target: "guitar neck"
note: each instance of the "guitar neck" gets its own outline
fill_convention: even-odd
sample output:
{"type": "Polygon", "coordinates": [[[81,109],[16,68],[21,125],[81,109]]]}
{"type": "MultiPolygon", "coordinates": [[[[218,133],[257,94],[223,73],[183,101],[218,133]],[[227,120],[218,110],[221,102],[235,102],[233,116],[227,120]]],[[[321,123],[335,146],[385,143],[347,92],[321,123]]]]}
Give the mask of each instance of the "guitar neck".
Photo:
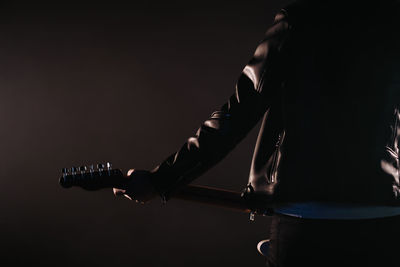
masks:
{"type": "MultiPolygon", "coordinates": [[[[62,176],[59,181],[62,187],[67,188],[75,186],[80,187],[86,190],[98,190],[104,188],[108,188],[112,187],[123,188],[128,181],[120,169],[112,169],[110,162],[105,165],[98,163],[96,171],[92,164],[89,169],[85,166],[78,168],[74,167],[70,169],[63,168],[62,176]]],[[[188,185],[177,190],[173,196],[173,198],[203,203],[205,204],[223,207],[244,212],[251,212],[245,200],[241,197],[241,193],[217,188],[195,185],[188,185]]]]}
{"type": "Polygon", "coordinates": [[[216,206],[222,207],[243,212],[251,212],[247,205],[245,201],[241,196],[240,192],[233,191],[217,188],[205,186],[195,185],[188,185],[183,187],[172,196],[174,198],[206,204],[216,206]]]}

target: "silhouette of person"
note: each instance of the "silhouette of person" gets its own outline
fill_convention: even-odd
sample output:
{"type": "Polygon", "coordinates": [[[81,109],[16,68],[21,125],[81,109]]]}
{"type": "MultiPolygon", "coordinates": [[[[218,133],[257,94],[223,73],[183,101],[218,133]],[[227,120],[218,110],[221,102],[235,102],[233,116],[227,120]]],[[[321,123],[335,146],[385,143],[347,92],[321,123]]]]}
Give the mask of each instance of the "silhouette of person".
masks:
{"type": "Polygon", "coordinates": [[[256,211],[263,207],[273,207],[269,252],[267,256],[267,266],[398,266],[397,257],[400,248],[397,241],[400,237],[400,193],[399,170],[400,103],[400,40],[399,36],[400,14],[398,1],[334,1],[298,0],[280,11],[238,79],[235,93],[203,123],[194,136],[189,138],[180,149],[152,170],[131,170],[128,175],[131,179],[127,189],[114,189],[115,194],[145,202],[159,195],[167,201],[180,186],[190,183],[225,157],[259,121],[263,120],[254,153],[248,185],[243,194],[256,211]]]}

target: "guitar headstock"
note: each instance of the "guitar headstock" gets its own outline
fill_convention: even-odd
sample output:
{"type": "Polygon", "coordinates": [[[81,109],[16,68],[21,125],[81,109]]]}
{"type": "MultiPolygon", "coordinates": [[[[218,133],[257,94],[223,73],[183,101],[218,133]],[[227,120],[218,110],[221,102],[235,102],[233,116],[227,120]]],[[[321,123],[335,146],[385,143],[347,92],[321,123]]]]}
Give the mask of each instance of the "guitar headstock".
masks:
{"type": "Polygon", "coordinates": [[[120,169],[113,169],[111,163],[107,162],[105,165],[100,163],[95,166],[93,165],[77,167],[67,168],[62,168],[62,175],[59,182],[62,187],[67,188],[74,186],[78,186],[83,188],[87,190],[97,190],[102,188],[111,187],[116,187],[121,186],[121,184],[124,180],[124,176],[120,169]]]}

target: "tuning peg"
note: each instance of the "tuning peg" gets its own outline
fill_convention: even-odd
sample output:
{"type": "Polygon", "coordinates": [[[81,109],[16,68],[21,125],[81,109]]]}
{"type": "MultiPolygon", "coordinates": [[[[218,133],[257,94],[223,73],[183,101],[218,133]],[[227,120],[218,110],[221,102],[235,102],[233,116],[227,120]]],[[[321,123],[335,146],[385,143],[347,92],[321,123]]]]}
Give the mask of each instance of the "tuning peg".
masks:
{"type": "Polygon", "coordinates": [[[62,168],[62,176],[65,177],[68,175],[68,168],[62,168]]]}
{"type": "Polygon", "coordinates": [[[109,162],[107,162],[106,165],[107,170],[111,170],[112,168],[112,164],[109,162]]]}
{"type": "Polygon", "coordinates": [[[86,166],[81,166],[79,169],[81,173],[82,173],[86,172],[87,168],[86,166]]]}
{"type": "Polygon", "coordinates": [[[97,168],[100,172],[101,171],[104,169],[104,164],[99,163],[98,165],[97,163],[97,168]]]}
{"type": "Polygon", "coordinates": [[[91,165],[89,165],[89,170],[90,176],[92,176],[94,171],[94,167],[93,164],[91,165]]]}

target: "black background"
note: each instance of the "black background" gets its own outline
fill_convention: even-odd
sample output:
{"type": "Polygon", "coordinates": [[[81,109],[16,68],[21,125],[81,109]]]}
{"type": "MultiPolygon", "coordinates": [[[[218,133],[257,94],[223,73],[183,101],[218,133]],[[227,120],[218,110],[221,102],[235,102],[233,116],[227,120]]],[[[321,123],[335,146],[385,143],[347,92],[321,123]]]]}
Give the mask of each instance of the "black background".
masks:
{"type": "MultiPolygon", "coordinates": [[[[109,161],[126,172],[129,168],[151,169],[181,146],[187,138],[194,134],[198,126],[233,93],[236,80],[272,21],[274,13],[290,1],[242,1],[238,2],[200,1],[171,2],[157,0],[147,4],[112,2],[105,4],[94,3],[66,4],[3,2],[0,6],[0,160],[0,265],[38,264],[48,266],[262,266],[265,260],[256,251],[257,242],[268,237],[270,218],[258,217],[255,222],[250,222],[247,214],[172,199],[165,207],[157,200],[143,206],[113,195],[111,190],[88,192],[78,189],[63,190],[58,184],[61,168],[109,161]]],[[[254,129],[244,141],[220,164],[198,179],[194,183],[241,190],[246,183],[257,130],[254,129]]]]}

